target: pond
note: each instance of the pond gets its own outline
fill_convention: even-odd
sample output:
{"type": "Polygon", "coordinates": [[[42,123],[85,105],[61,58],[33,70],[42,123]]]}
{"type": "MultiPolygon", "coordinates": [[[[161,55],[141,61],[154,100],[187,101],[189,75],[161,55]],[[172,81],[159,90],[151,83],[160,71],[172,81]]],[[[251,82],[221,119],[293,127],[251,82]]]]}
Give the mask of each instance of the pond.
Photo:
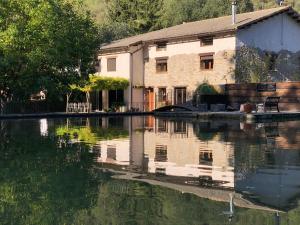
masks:
{"type": "Polygon", "coordinates": [[[248,225],[276,225],[280,224],[293,225],[300,225],[300,121],[259,123],[255,124],[240,123],[239,121],[205,121],[182,119],[173,120],[166,118],[142,117],[116,117],[112,118],[88,118],[17,120],[0,120],[0,224],[84,224],[133,225],[138,224],[169,225],[220,225],[225,224],[248,225]]]}

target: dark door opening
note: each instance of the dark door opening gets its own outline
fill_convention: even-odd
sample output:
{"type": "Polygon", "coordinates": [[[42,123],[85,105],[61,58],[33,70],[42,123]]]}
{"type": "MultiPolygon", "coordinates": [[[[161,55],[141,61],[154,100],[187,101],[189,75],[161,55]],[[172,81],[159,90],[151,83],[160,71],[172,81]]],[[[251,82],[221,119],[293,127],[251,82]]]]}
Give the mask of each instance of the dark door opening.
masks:
{"type": "Polygon", "coordinates": [[[91,94],[92,110],[95,111],[101,111],[102,109],[102,91],[95,91],[91,93],[91,94]]]}
{"type": "Polygon", "coordinates": [[[117,105],[123,105],[124,103],[124,91],[122,90],[110,90],[109,93],[109,108],[115,107],[117,105]]]}

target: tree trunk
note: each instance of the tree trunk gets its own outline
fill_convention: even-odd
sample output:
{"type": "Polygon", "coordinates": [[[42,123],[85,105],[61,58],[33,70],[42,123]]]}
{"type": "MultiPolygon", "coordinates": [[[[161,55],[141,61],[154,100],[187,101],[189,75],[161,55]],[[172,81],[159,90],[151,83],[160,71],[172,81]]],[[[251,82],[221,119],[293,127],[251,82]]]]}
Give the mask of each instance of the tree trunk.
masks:
{"type": "Polygon", "coordinates": [[[68,114],[69,110],[68,111],[69,108],[69,100],[71,96],[72,93],[67,93],[66,96],[66,111],[68,114]]]}
{"type": "Polygon", "coordinates": [[[88,113],[89,112],[91,111],[90,106],[90,92],[86,92],[86,101],[88,109],[88,113]]]}

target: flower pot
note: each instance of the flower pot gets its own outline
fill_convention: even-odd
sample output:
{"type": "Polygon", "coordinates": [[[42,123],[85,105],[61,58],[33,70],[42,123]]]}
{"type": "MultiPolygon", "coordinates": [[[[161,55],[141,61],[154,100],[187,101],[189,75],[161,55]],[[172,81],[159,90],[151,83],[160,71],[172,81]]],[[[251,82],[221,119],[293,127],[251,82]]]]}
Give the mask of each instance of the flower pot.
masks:
{"type": "Polygon", "coordinates": [[[247,113],[251,113],[253,109],[253,105],[249,103],[244,103],[246,104],[241,105],[241,110],[239,111],[247,113]]]}

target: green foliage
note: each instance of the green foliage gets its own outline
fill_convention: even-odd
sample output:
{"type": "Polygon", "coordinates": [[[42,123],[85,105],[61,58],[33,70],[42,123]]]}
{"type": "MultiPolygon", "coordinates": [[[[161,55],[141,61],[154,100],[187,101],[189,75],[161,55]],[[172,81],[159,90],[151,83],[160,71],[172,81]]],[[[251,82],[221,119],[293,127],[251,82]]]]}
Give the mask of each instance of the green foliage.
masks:
{"type": "MultiPolygon", "coordinates": [[[[259,10],[260,9],[265,9],[274,7],[278,7],[278,5],[275,0],[252,0],[252,1],[254,5],[255,9],[259,10]]],[[[300,11],[300,1],[296,0],[285,0],[284,3],[285,5],[289,5],[293,7],[297,10],[300,11]]]]}
{"type": "Polygon", "coordinates": [[[162,4],[162,0],[137,0],[133,1],[129,0],[109,0],[107,4],[108,21],[113,23],[117,22],[118,23],[123,23],[127,24],[137,33],[143,33],[152,30],[157,21],[159,17],[158,12],[162,4]]]}
{"type": "Polygon", "coordinates": [[[136,34],[135,31],[129,24],[121,22],[106,22],[108,23],[104,23],[99,26],[99,38],[101,43],[108,43],[114,40],[118,40],[124,38],[135,35],[136,34]]]}
{"type": "MultiPolygon", "coordinates": [[[[231,15],[232,0],[208,0],[202,10],[202,18],[211,18],[218,17],[226,15],[231,15]]],[[[241,13],[253,11],[253,5],[251,1],[252,0],[242,0],[238,1],[237,13],[241,13]]]]}
{"type": "Polygon", "coordinates": [[[105,1],[107,0],[83,0],[83,1],[88,9],[90,10],[91,14],[95,20],[97,24],[102,24],[106,19],[106,6],[105,1]]]}
{"type": "Polygon", "coordinates": [[[84,127],[72,126],[61,126],[56,129],[56,135],[62,137],[67,137],[71,139],[72,140],[77,140],[86,144],[91,145],[95,145],[98,141],[105,140],[109,140],[123,138],[127,138],[129,134],[128,131],[119,129],[110,128],[104,129],[105,128],[100,128],[92,129],[92,128],[88,126],[84,127]]]}
{"type": "Polygon", "coordinates": [[[22,121],[18,123],[13,123],[6,123],[5,129],[0,130],[0,138],[1,136],[0,149],[1,154],[0,161],[0,218],[1,224],[73,224],[73,217],[80,211],[94,206],[101,183],[108,179],[109,174],[105,175],[93,170],[95,153],[90,153],[90,147],[80,143],[73,145],[59,145],[60,140],[54,136],[48,137],[41,137],[39,133],[39,124],[37,120],[33,123],[22,121]]]}
{"type": "Polygon", "coordinates": [[[165,0],[162,7],[159,12],[160,17],[156,25],[157,28],[163,28],[181,24],[184,22],[187,22],[199,20],[202,16],[202,10],[201,10],[205,4],[205,0],[165,0]]]}
{"type": "MultiPolygon", "coordinates": [[[[189,22],[194,21],[227,15],[231,14],[231,0],[171,0],[165,0],[163,6],[159,12],[160,16],[158,22],[156,26],[158,28],[162,28],[176,25],[180,24],[184,22],[189,22]]],[[[238,2],[238,13],[253,11],[253,5],[251,0],[242,0],[238,2]]]]}
{"type": "Polygon", "coordinates": [[[70,83],[79,82],[80,79],[86,77],[93,69],[92,61],[99,45],[97,32],[97,29],[89,14],[77,0],[39,0],[35,1],[29,0],[8,0],[0,2],[1,15],[0,20],[0,89],[7,91],[6,95],[13,95],[15,100],[20,99],[27,100],[29,95],[38,92],[43,89],[47,89],[48,97],[55,96],[64,91],[70,83]]]}
{"type": "Polygon", "coordinates": [[[195,94],[206,95],[214,95],[218,94],[218,92],[215,88],[215,87],[206,82],[205,82],[201,84],[200,84],[195,91],[195,94]]]}
{"type": "Polygon", "coordinates": [[[71,90],[78,90],[84,92],[98,91],[105,90],[122,90],[126,89],[129,85],[129,83],[128,79],[116,77],[107,77],[94,75],[90,75],[88,80],[84,82],[84,85],[76,85],[74,84],[70,85],[71,90]]]}
{"type": "Polygon", "coordinates": [[[237,64],[236,62],[235,77],[236,81],[240,83],[250,83],[265,82],[270,81],[269,70],[269,59],[265,54],[265,53],[259,50],[254,48],[242,47],[241,49],[237,51],[236,58],[237,64]]]}

